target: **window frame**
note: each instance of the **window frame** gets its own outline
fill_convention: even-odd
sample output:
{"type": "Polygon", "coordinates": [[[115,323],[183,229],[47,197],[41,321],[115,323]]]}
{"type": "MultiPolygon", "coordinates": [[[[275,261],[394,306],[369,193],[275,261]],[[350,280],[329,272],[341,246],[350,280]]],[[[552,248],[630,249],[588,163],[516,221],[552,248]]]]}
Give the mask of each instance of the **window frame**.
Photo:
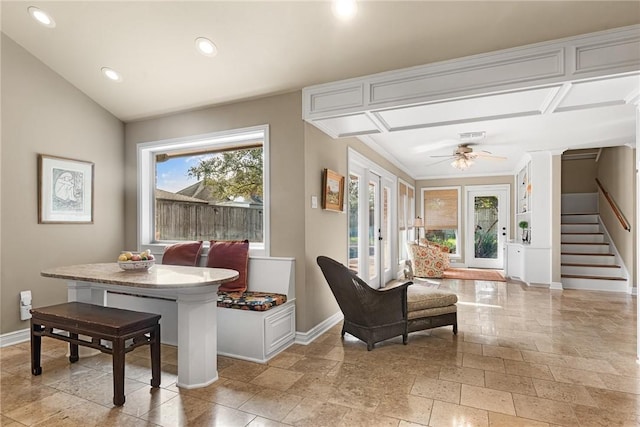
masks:
{"type": "MultiPolygon", "coordinates": [[[[462,235],[462,203],[461,194],[462,186],[441,186],[437,187],[421,187],[421,196],[420,201],[422,218],[424,219],[426,225],[425,198],[425,192],[429,191],[448,190],[457,190],[457,216],[456,243],[456,253],[449,253],[450,259],[461,259],[463,251],[462,246],[464,243],[464,239],[462,235]]],[[[424,232],[426,237],[427,230],[425,228],[424,232]]]]}
{"type": "MultiPolygon", "coordinates": [[[[161,254],[166,246],[177,241],[155,241],[155,190],[156,154],[173,151],[218,149],[234,147],[240,148],[255,145],[256,141],[262,140],[263,158],[263,243],[255,242],[250,243],[250,255],[261,256],[269,256],[270,250],[270,197],[269,124],[256,126],[182,137],[138,143],[137,148],[137,217],[138,228],[137,243],[140,250],[150,249],[153,253],[161,254]]],[[[208,250],[208,242],[205,242],[205,254],[208,250]]]]}

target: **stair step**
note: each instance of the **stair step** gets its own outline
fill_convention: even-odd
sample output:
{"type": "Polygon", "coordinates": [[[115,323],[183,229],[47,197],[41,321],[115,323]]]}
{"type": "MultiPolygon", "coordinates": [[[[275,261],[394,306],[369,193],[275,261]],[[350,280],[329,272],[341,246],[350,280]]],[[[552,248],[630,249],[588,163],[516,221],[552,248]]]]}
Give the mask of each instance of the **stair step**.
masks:
{"type": "Polygon", "coordinates": [[[572,275],[561,275],[562,279],[562,285],[563,289],[575,289],[595,291],[618,292],[624,293],[628,292],[628,287],[629,285],[627,280],[623,278],[614,278],[608,281],[606,278],[598,277],[592,278],[588,276],[572,275]]]}
{"type": "Polygon", "coordinates": [[[620,279],[623,275],[623,271],[621,267],[612,263],[611,264],[599,263],[588,263],[568,262],[564,261],[561,265],[561,275],[567,276],[596,277],[600,279],[605,279],[615,277],[620,279]]]}
{"type": "MultiPolygon", "coordinates": [[[[622,268],[618,265],[596,264],[576,263],[561,263],[561,266],[565,266],[584,267],[589,267],[608,268],[622,268]]],[[[581,254],[579,255],[583,255],[585,254],[581,254]]],[[[596,255],[600,255],[602,254],[598,254],[596,255]]]]}
{"type": "Polygon", "coordinates": [[[601,231],[599,224],[595,223],[565,223],[561,225],[561,233],[574,232],[597,233],[601,231]]]}
{"type": "Polygon", "coordinates": [[[561,263],[573,263],[577,264],[600,265],[614,265],[616,262],[616,258],[614,254],[608,253],[584,253],[566,252],[562,252],[561,255],[561,263]]]}
{"type": "Polygon", "coordinates": [[[561,252],[561,255],[572,255],[591,256],[614,256],[614,254],[608,253],[591,253],[573,252],[561,252]]]}
{"type": "Polygon", "coordinates": [[[562,235],[604,235],[604,233],[602,232],[561,232],[562,235]]]}
{"type": "Polygon", "coordinates": [[[561,243],[604,243],[604,233],[577,232],[568,233],[564,232],[561,235],[561,243]]]}
{"type": "Polygon", "coordinates": [[[610,252],[609,244],[600,242],[599,243],[583,242],[578,243],[572,242],[561,242],[561,252],[586,253],[599,253],[601,254],[610,252]]]}
{"type": "Polygon", "coordinates": [[[561,214],[561,223],[597,223],[599,216],[597,213],[587,213],[583,214],[561,214]]]}
{"type": "Polygon", "coordinates": [[[597,276],[575,275],[568,275],[562,274],[561,277],[564,278],[586,279],[604,280],[619,281],[624,281],[628,280],[626,278],[616,277],[607,277],[597,276]]]}

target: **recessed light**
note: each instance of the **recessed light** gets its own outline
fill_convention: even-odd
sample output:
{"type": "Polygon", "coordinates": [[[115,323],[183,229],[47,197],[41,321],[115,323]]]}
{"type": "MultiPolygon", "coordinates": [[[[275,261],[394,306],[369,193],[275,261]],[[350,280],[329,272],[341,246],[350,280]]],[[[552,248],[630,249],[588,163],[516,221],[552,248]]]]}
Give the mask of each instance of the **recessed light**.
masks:
{"type": "Polygon", "coordinates": [[[34,6],[30,6],[28,9],[29,14],[37,21],[42,25],[51,28],[55,28],[56,24],[52,17],[46,12],[34,6]]]}
{"type": "Polygon", "coordinates": [[[210,40],[206,38],[202,37],[195,38],[195,44],[197,51],[203,55],[211,57],[215,56],[217,53],[217,48],[214,43],[210,40]]]}
{"type": "Polygon", "coordinates": [[[332,8],[334,15],[338,18],[343,20],[347,20],[351,18],[356,15],[357,9],[357,4],[355,0],[334,0],[332,8]]]}
{"type": "Polygon", "coordinates": [[[111,68],[107,67],[102,67],[101,70],[104,76],[110,80],[117,82],[121,82],[122,78],[121,74],[111,68]]]}

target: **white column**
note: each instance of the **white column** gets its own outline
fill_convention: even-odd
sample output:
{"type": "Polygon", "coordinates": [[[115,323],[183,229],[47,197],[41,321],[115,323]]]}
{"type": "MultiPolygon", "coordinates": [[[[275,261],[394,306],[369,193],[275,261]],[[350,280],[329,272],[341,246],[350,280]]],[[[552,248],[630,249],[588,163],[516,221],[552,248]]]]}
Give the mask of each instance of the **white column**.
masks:
{"type": "Polygon", "coordinates": [[[204,387],[218,380],[217,365],[217,285],[204,288],[197,288],[197,294],[193,288],[178,292],[178,376],[177,385],[182,388],[193,388],[204,387]]]}

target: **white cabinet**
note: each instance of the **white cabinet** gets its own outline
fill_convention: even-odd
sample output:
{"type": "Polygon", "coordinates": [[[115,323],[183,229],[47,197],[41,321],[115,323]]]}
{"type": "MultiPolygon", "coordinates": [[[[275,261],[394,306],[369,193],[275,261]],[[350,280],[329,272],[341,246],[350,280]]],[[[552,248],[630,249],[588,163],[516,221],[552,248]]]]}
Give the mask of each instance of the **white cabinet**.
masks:
{"type": "Polygon", "coordinates": [[[524,252],[523,245],[518,243],[507,243],[506,246],[507,259],[506,262],[506,275],[509,277],[518,279],[523,280],[524,275],[523,272],[523,265],[524,267],[523,258],[524,252]]]}
{"type": "Polygon", "coordinates": [[[516,202],[514,206],[514,217],[516,232],[516,238],[511,243],[507,243],[505,251],[507,255],[506,272],[507,276],[518,279],[528,284],[551,285],[551,245],[552,223],[551,219],[552,205],[552,156],[550,152],[541,151],[528,153],[514,177],[516,202]],[[526,221],[528,225],[528,241],[523,243],[522,230],[518,225],[521,221],[526,221]]]}
{"type": "Polygon", "coordinates": [[[551,259],[550,256],[551,252],[549,248],[534,247],[530,245],[516,242],[508,242],[506,246],[507,261],[506,262],[506,273],[507,277],[525,282],[527,285],[536,284],[546,285],[551,283],[550,268],[551,259]]]}

